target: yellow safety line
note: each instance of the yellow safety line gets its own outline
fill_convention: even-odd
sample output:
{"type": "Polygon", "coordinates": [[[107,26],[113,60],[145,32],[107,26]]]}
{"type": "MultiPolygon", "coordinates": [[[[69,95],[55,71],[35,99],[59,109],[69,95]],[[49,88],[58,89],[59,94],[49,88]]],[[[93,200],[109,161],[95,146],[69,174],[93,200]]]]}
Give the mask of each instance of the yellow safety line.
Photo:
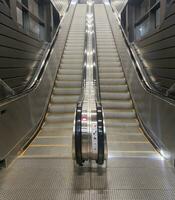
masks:
{"type": "Polygon", "coordinates": [[[55,144],[51,145],[29,145],[18,157],[18,158],[26,156],[23,154],[25,154],[27,150],[31,147],[39,147],[37,148],[42,147],[71,147],[71,145],[60,145],[55,144]]]}
{"type": "Polygon", "coordinates": [[[142,144],[149,144],[149,142],[147,141],[143,142],[145,141],[141,142],[143,141],[130,141],[132,142],[128,141],[109,141],[108,139],[108,143],[117,143],[118,144],[123,143],[132,144],[136,144],[134,143],[139,144],[139,143],[142,144]]]}
{"type": "Polygon", "coordinates": [[[33,155],[35,156],[31,155],[25,155],[18,158],[72,158],[71,154],[70,156],[58,156],[54,155],[56,156],[52,155],[33,155]]]}
{"type": "Polygon", "coordinates": [[[30,147],[71,147],[71,145],[57,144],[34,144],[30,145],[30,147]]]}
{"type": "Polygon", "coordinates": [[[44,138],[44,139],[51,138],[69,138],[67,137],[73,138],[70,136],[37,136],[36,138],[40,139],[41,137],[41,139],[44,138]]]}
{"type": "Polygon", "coordinates": [[[158,153],[154,150],[155,151],[116,151],[118,150],[114,151],[109,150],[109,152],[118,152],[123,153],[121,152],[126,153],[126,152],[129,153],[154,153],[152,152],[156,153],[154,152],[158,153]]]}

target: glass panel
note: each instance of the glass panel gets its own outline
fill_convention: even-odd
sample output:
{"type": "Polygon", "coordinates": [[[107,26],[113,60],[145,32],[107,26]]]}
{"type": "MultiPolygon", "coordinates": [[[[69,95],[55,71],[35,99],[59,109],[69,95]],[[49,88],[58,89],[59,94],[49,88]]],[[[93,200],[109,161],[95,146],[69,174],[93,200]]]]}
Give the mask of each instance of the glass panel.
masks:
{"type": "Polygon", "coordinates": [[[23,15],[22,10],[17,7],[17,23],[21,25],[22,27],[23,25],[23,15]]]}
{"type": "Polygon", "coordinates": [[[39,25],[36,21],[31,18],[30,19],[30,32],[32,32],[38,35],[39,35],[39,25]]]}
{"type": "Polygon", "coordinates": [[[156,10],[156,27],[160,26],[160,8],[156,10]]]}
{"type": "Polygon", "coordinates": [[[149,20],[148,17],[145,21],[136,27],[136,39],[139,40],[140,39],[149,32],[149,28],[150,28],[149,24],[149,20]]]}
{"type": "Polygon", "coordinates": [[[30,3],[28,7],[29,7],[29,11],[35,16],[38,17],[39,16],[39,12],[37,11],[39,11],[38,7],[38,3],[34,0],[30,0],[30,3]]]}

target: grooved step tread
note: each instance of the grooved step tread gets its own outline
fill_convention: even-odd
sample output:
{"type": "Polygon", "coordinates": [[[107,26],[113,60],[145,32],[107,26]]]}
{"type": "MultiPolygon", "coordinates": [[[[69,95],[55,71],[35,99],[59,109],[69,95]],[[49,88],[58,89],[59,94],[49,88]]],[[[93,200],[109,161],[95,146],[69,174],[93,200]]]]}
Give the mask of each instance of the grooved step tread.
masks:
{"type": "Polygon", "coordinates": [[[100,85],[107,85],[105,86],[110,85],[125,85],[126,84],[126,80],[123,78],[113,79],[115,80],[111,79],[107,79],[103,78],[105,79],[100,78],[100,85]]]}
{"type": "Polygon", "coordinates": [[[137,118],[133,119],[118,119],[114,118],[116,119],[105,119],[106,126],[109,127],[138,127],[139,129],[139,124],[138,120],[135,119],[137,118]]]}
{"type": "Polygon", "coordinates": [[[80,95],[81,91],[81,89],[79,88],[70,88],[72,89],[68,88],[54,88],[53,93],[53,94],[62,95],[80,95]]]}
{"type": "Polygon", "coordinates": [[[79,96],[77,95],[73,95],[67,96],[69,95],[64,95],[58,96],[52,95],[51,99],[51,103],[71,103],[69,104],[74,103],[76,103],[78,100],[79,96]]]}
{"type": "Polygon", "coordinates": [[[61,113],[57,114],[59,113],[55,113],[51,112],[53,113],[48,113],[46,117],[46,122],[54,123],[69,122],[73,121],[71,122],[73,123],[74,116],[74,112],[70,113],[61,113]]]}
{"type": "Polygon", "coordinates": [[[67,113],[71,113],[75,111],[75,109],[76,105],[73,103],[71,104],[50,104],[49,107],[48,111],[51,113],[59,113],[61,114],[64,113],[62,114],[67,113]]]}
{"type": "Polygon", "coordinates": [[[128,119],[131,118],[135,118],[136,116],[135,111],[133,110],[123,110],[115,109],[109,110],[111,109],[105,109],[105,118],[107,119],[124,118],[128,119]]]}
{"type": "Polygon", "coordinates": [[[133,107],[132,101],[130,100],[126,101],[128,100],[123,101],[117,100],[119,101],[110,100],[112,101],[106,100],[102,100],[102,104],[105,110],[106,108],[109,109],[132,109],[133,107]]]}
{"type": "Polygon", "coordinates": [[[81,82],[79,81],[57,81],[56,79],[55,88],[59,87],[62,88],[60,87],[68,88],[66,87],[71,88],[76,88],[81,87],[81,82]]]}
{"type": "Polygon", "coordinates": [[[128,92],[128,86],[126,85],[101,85],[100,88],[101,92],[115,92],[113,93],[118,92],[128,92]]]}

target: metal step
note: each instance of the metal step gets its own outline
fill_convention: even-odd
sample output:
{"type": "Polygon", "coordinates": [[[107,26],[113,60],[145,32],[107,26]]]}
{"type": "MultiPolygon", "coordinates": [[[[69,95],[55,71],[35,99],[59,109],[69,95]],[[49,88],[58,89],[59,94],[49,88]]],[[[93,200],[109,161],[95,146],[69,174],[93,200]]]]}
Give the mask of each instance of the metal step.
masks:
{"type": "Polygon", "coordinates": [[[118,93],[103,92],[101,94],[102,100],[130,100],[130,96],[129,92],[122,93],[116,92],[118,93]]]}
{"type": "Polygon", "coordinates": [[[79,88],[70,88],[72,89],[68,88],[54,88],[53,90],[53,94],[60,95],[80,95],[81,89],[79,88]]]}
{"type": "Polygon", "coordinates": [[[79,75],[62,75],[58,74],[57,77],[58,82],[59,80],[62,81],[81,81],[82,77],[79,75]]]}
{"type": "Polygon", "coordinates": [[[56,79],[55,86],[56,88],[60,87],[61,88],[77,88],[81,87],[81,82],[79,81],[57,81],[56,79]]]}
{"type": "MultiPolygon", "coordinates": [[[[62,75],[81,75],[82,73],[81,67],[80,69],[65,69],[61,68],[59,71],[59,74],[62,75]]],[[[82,60],[81,59],[81,61],[82,61],[82,60]]]]}
{"type": "Polygon", "coordinates": [[[114,101],[110,100],[102,100],[102,104],[105,110],[106,109],[121,109],[119,108],[124,109],[132,109],[133,107],[132,101],[131,100],[121,101],[120,100],[116,101],[112,100],[114,101]]]}
{"type": "Polygon", "coordinates": [[[119,119],[123,118],[128,119],[137,117],[136,116],[135,111],[133,110],[125,110],[117,109],[113,110],[107,109],[105,111],[105,118],[108,119],[115,119],[119,118],[117,119],[121,118],[119,119]]]}
{"type": "Polygon", "coordinates": [[[125,78],[111,79],[106,79],[100,78],[100,81],[101,85],[122,85],[126,84],[126,82],[125,78]]]}
{"type": "Polygon", "coordinates": [[[100,73],[100,78],[102,79],[106,79],[104,78],[109,79],[111,79],[124,78],[124,73],[122,72],[115,73],[107,72],[109,73],[105,72],[104,73],[100,73]]]}
{"type": "Polygon", "coordinates": [[[78,95],[60,95],[62,96],[58,95],[59,96],[52,95],[51,99],[51,103],[65,103],[69,104],[73,103],[77,104],[76,103],[78,100],[78,95]]]}
{"type": "Polygon", "coordinates": [[[113,93],[118,92],[128,92],[128,86],[126,85],[103,85],[103,83],[100,87],[101,92],[115,92],[113,93]]]}
{"type": "Polygon", "coordinates": [[[55,113],[57,114],[53,113],[49,113],[46,117],[46,124],[47,122],[52,123],[60,123],[65,122],[63,123],[67,122],[71,122],[73,123],[74,118],[74,114],[73,112],[71,113],[60,113],[62,114],[55,113]]]}
{"type": "Polygon", "coordinates": [[[64,113],[62,114],[67,113],[73,113],[75,110],[75,106],[76,108],[75,103],[71,103],[73,104],[50,104],[48,110],[49,113],[57,113],[61,114],[64,113]]]}
{"type": "Polygon", "coordinates": [[[120,119],[114,118],[112,119],[105,119],[106,125],[108,127],[138,127],[139,129],[139,122],[135,119],[120,119]]]}
{"type": "Polygon", "coordinates": [[[104,72],[108,73],[106,72],[114,73],[119,72],[123,72],[122,67],[116,67],[118,66],[114,67],[106,67],[108,66],[101,68],[99,70],[100,73],[106,73],[104,72]]]}

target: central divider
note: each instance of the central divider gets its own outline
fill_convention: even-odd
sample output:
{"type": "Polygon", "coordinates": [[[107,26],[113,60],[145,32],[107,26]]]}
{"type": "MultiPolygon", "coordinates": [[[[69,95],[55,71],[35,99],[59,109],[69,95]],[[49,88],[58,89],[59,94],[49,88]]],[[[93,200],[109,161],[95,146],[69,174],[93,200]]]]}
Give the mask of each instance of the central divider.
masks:
{"type": "Polygon", "coordinates": [[[94,2],[90,0],[87,3],[86,28],[85,44],[84,57],[84,64],[82,84],[82,90],[80,98],[76,108],[74,125],[73,144],[73,157],[78,165],[82,166],[85,161],[90,161],[95,160],[97,164],[102,165],[107,157],[107,146],[103,114],[103,110],[100,99],[100,90],[97,64],[96,49],[95,27],[94,20],[94,2]]]}

